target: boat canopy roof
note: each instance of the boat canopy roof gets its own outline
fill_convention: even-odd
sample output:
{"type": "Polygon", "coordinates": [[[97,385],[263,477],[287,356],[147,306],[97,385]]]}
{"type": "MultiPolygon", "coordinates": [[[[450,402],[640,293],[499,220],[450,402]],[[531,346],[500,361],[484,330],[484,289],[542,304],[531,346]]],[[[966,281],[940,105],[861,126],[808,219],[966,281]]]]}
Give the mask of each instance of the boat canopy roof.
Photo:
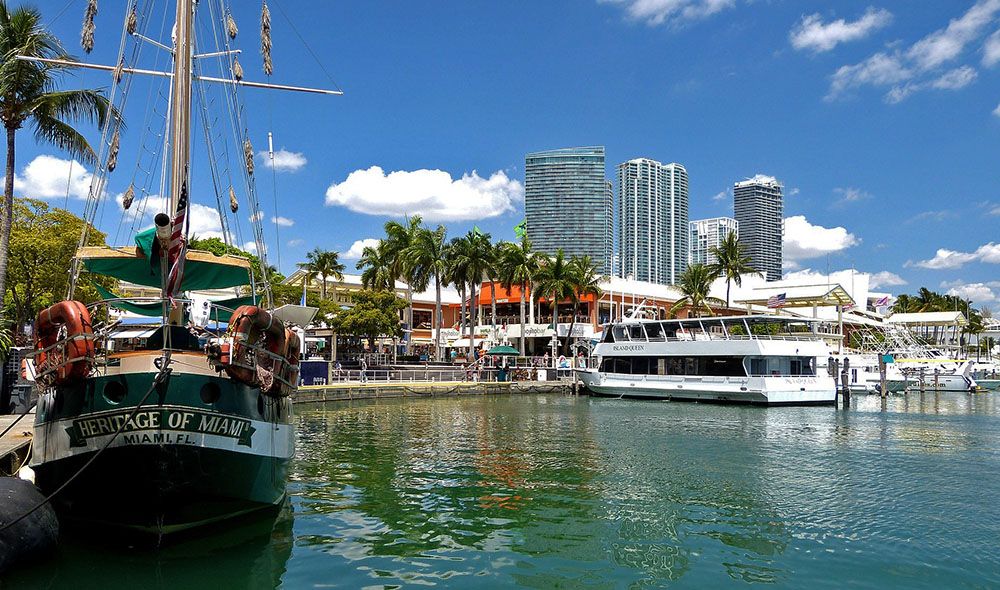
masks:
{"type": "MultiPolygon", "coordinates": [[[[89,272],[112,277],[140,285],[152,287],[162,287],[162,282],[159,258],[154,252],[158,250],[154,227],[137,234],[135,238],[136,247],[115,248],[103,246],[81,248],[76,254],[89,272]]],[[[208,251],[186,250],[183,280],[180,290],[195,290],[218,289],[250,284],[250,262],[246,258],[230,255],[218,256],[208,251]]]]}
{"type": "Polygon", "coordinates": [[[887,318],[886,322],[892,324],[899,324],[913,326],[963,326],[968,323],[967,319],[961,311],[944,311],[942,312],[895,313],[887,318]]]}
{"type": "MultiPolygon", "coordinates": [[[[163,314],[163,301],[138,300],[140,301],[123,298],[98,284],[94,283],[95,287],[102,299],[106,301],[109,306],[138,315],[150,317],[157,317],[163,314]]],[[[213,307],[209,318],[218,322],[228,322],[234,310],[241,305],[256,305],[256,298],[251,295],[220,300],[212,301],[213,307]]]]}
{"type": "Polygon", "coordinates": [[[698,317],[665,320],[647,319],[636,319],[626,320],[616,323],[625,325],[646,324],[661,324],[667,327],[684,330],[689,329],[706,328],[737,325],[774,324],[791,325],[826,324],[831,322],[827,320],[797,316],[781,315],[770,315],[758,314],[752,315],[698,317]]]}

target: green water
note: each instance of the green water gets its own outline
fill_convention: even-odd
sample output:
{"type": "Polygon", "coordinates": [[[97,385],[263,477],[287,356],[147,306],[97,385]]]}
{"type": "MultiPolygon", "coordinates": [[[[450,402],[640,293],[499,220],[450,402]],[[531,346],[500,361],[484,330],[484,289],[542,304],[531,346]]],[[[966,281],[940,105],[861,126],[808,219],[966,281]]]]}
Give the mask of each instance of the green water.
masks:
{"type": "Polygon", "coordinates": [[[154,552],[105,548],[92,539],[65,542],[58,556],[28,571],[16,572],[0,583],[4,588],[376,588],[413,587],[466,588],[699,588],[748,585],[793,588],[1000,588],[1000,396],[941,393],[892,398],[884,405],[875,397],[856,398],[855,408],[760,408],[546,396],[467,397],[332,404],[299,408],[297,459],[290,484],[291,507],[277,522],[252,522],[244,529],[154,552]]]}

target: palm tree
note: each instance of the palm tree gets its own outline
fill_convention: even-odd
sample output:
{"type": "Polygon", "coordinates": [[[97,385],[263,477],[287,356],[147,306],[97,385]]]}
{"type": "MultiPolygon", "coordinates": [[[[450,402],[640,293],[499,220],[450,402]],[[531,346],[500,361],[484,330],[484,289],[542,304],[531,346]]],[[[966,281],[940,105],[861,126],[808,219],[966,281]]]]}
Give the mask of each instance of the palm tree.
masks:
{"type": "Polygon", "coordinates": [[[343,273],[345,269],[345,265],[339,262],[339,253],[335,251],[328,251],[317,247],[312,251],[307,254],[307,262],[303,263],[297,263],[297,266],[305,271],[307,280],[311,280],[317,277],[321,278],[321,299],[327,299],[327,279],[331,277],[339,281],[343,281],[344,277],[343,273]]]}
{"type": "Polygon", "coordinates": [[[576,296],[573,266],[565,258],[564,252],[561,248],[556,251],[555,256],[544,261],[540,266],[536,279],[536,287],[534,291],[534,298],[536,302],[543,296],[550,297],[553,317],[553,330],[558,334],[558,307],[560,300],[571,299],[575,305],[577,301],[576,296]]]}
{"type": "Polygon", "coordinates": [[[689,266],[681,276],[679,283],[675,286],[683,295],[670,309],[671,315],[675,315],[678,310],[688,305],[694,313],[699,313],[703,310],[707,311],[710,317],[714,312],[708,303],[723,304],[722,300],[709,295],[711,285],[717,277],[707,265],[697,263],[689,266]]]}
{"type": "Polygon", "coordinates": [[[709,251],[716,259],[715,263],[709,265],[709,270],[718,277],[725,277],[727,286],[726,295],[726,308],[730,308],[730,292],[731,284],[735,283],[738,287],[742,287],[742,275],[747,274],[761,275],[751,265],[752,258],[747,254],[745,246],[739,242],[735,232],[729,232],[725,238],[716,246],[711,247],[709,251]]]}
{"type": "Polygon", "coordinates": [[[595,308],[599,301],[602,291],[599,284],[604,278],[600,273],[596,264],[588,254],[581,256],[573,256],[570,261],[573,284],[575,295],[573,299],[573,311],[566,343],[566,354],[570,353],[570,342],[575,325],[575,319],[578,312],[579,303],[583,296],[593,295],[595,300],[595,308]]]}
{"type": "Polygon", "coordinates": [[[442,310],[441,287],[448,284],[448,247],[445,241],[446,237],[446,228],[440,224],[435,231],[424,227],[416,234],[403,254],[407,264],[413,272],[425,277],[433,276],[436,294],[434,319],[433,323],[435,331],[435,360],[441,361],[441,352],[440,334],[442,326],[442,310]]]}
{"type": "MultiPolygon", "coordinates": [[[[458,332],[460,336],[465,329],[467,308],[465,302],[465,295],[468,291],[469,281],[469,258],[468,251],[472,248],[467,235],[454,238],[448,243],[447,264],[447,272],[448,282],[452,283],[458,291],[459,300],[458,323],[458,332]]],[[[468,307],[472,307],[471,302],[468,307]]]]}
{"type": "Polygon", "coordinates": [[[376,246],[365,246],[361,256],[356,264],[356,268],[363,271],[361,276],[362,286],[366,289],[389,291],[394,291],[396,275],[391,255],[386,247],[385,242],[380,240],[376,246]]]}
{"type": "Polygon", "coordinates": [[[15,134],[28,121],[33,128],[36,141],[51,144],[86,163],[95,164],[98,156],[89,143],[70,123],[78,121],[95,122],[102,126],[110,113],[121,119],[100,91],[88,90],[54,91],[55,77],[69,66],[18,60],[18,55],[69,60],[58,39],[42,27],[42,17],[38,9],[21,7],[11,11],[4,0],[0,0],[0,118],[7,132],[6,178],[4,199],[0,212],[0,296],[5,293],[8,253],[13,212],[13,185],[16,166],[15,153],[15,134]]]}
{"type": "Polygon", "coordinates": [[[531,242],[525,234],[518,243],[504,243],[501,248],[502,253],[499,263],[499,274],[502,285],[509,291],[515,283],[520,286],[520,322],[521,328],[519,349],[522,355],[526,353],[526,311],[525,307],[528,288],[538,271],[540,256],[532,250],[531,242]]]}
{"type": "Polygon", "coordinates": [[[468,309],[468,314],[470,318],[470,338],[468,354],[471,359],[475,346],[475,330],[477,325],[478,307],[478,289],[487,273],[490,262],[490,252],[492,248],[489,234],[482,233],[477,229],[473,229],[461,238],[454,242],[451,265],[453,281],[457,285],[461,282],[463,287],[460,291],[464,297],[464,286],[468,285],[470,298],[468,309]]]}
{"type": "MultiPolygon", "coordinates": [[[[385,241],[388,254],[391,258],[396,277],[406,283],[406,293],[408,305],[407,314],[407,320],[412,336],[413,322],[413,293],[415,288],[419,291],[426,290],[429,280],[429,276],[420,272],[421,268],[409,264],[404,253],[414,241],[418,233],[423,229],[421,215],[406,218],[404,224],[394,221],[385,222],[384,228],[387,236],[385,241]]],[[[407,338],[405,346],[406,354],[411,352],[412,338],[407,338]]]]}

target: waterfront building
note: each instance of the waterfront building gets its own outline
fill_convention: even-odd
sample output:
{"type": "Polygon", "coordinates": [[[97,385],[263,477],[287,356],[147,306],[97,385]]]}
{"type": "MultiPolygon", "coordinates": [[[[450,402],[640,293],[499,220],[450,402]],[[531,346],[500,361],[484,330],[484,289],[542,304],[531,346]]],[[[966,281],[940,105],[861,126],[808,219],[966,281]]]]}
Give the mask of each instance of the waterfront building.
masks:
{"type": "Polygon", "coordinates": [[[637,158],[617,165],[618,189],[620,269],[616,269],[616,275],[657,284],[675,284],[688,265],[689,221],[688,213],[689,199],[688,176],[685,168],[679,163],[664,164],[648,158],[637,158]]]}
{"type": "Polygon", "coordinates": [[[610,273],[610,263],[613,244],[613,201],[610,183],[605,179],[605,150],[603,146],[558,149],[528,153],[525,159],[525,210],[527,234],[535,250],[552,255],[561,248],[568,257],[588,255],[595,261],[603,273],[610,273]]]}
{"type": "Polygon", "coordinates": [[[782,185],[773,177],[758,174],[752,178],[734,184],[734,211],[739,230],[739,241],[746,247],[753,268],[764,275],[768,281],[781,280],[782,272],[783,202],[782,185]]]}
{"type": "Polygon", "coordinates": [[[717,262],[717,258],[710,250],[718,246],[731,232],[739,236],[739,224],[735,219],[727,217],[719,217],[690,221],[690,251],[689,264],[713,264],[717,262]]]}

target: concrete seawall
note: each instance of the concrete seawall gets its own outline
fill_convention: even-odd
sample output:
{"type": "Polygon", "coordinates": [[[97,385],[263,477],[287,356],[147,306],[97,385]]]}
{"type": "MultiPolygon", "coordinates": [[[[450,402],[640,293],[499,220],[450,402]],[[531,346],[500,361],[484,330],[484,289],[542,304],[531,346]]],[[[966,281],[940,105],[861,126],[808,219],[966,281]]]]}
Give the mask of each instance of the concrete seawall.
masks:
{"type": "Polygon", "coordinates": [[[572,393],[571,383],[553,382],[456,382],[406,382],[394,383],[390,382],[368,383],[352,382],[327,385],[301,386],[293,398],[294,403],[311,403],[360,399],[470,395],[519,394],[572,393]]]}

